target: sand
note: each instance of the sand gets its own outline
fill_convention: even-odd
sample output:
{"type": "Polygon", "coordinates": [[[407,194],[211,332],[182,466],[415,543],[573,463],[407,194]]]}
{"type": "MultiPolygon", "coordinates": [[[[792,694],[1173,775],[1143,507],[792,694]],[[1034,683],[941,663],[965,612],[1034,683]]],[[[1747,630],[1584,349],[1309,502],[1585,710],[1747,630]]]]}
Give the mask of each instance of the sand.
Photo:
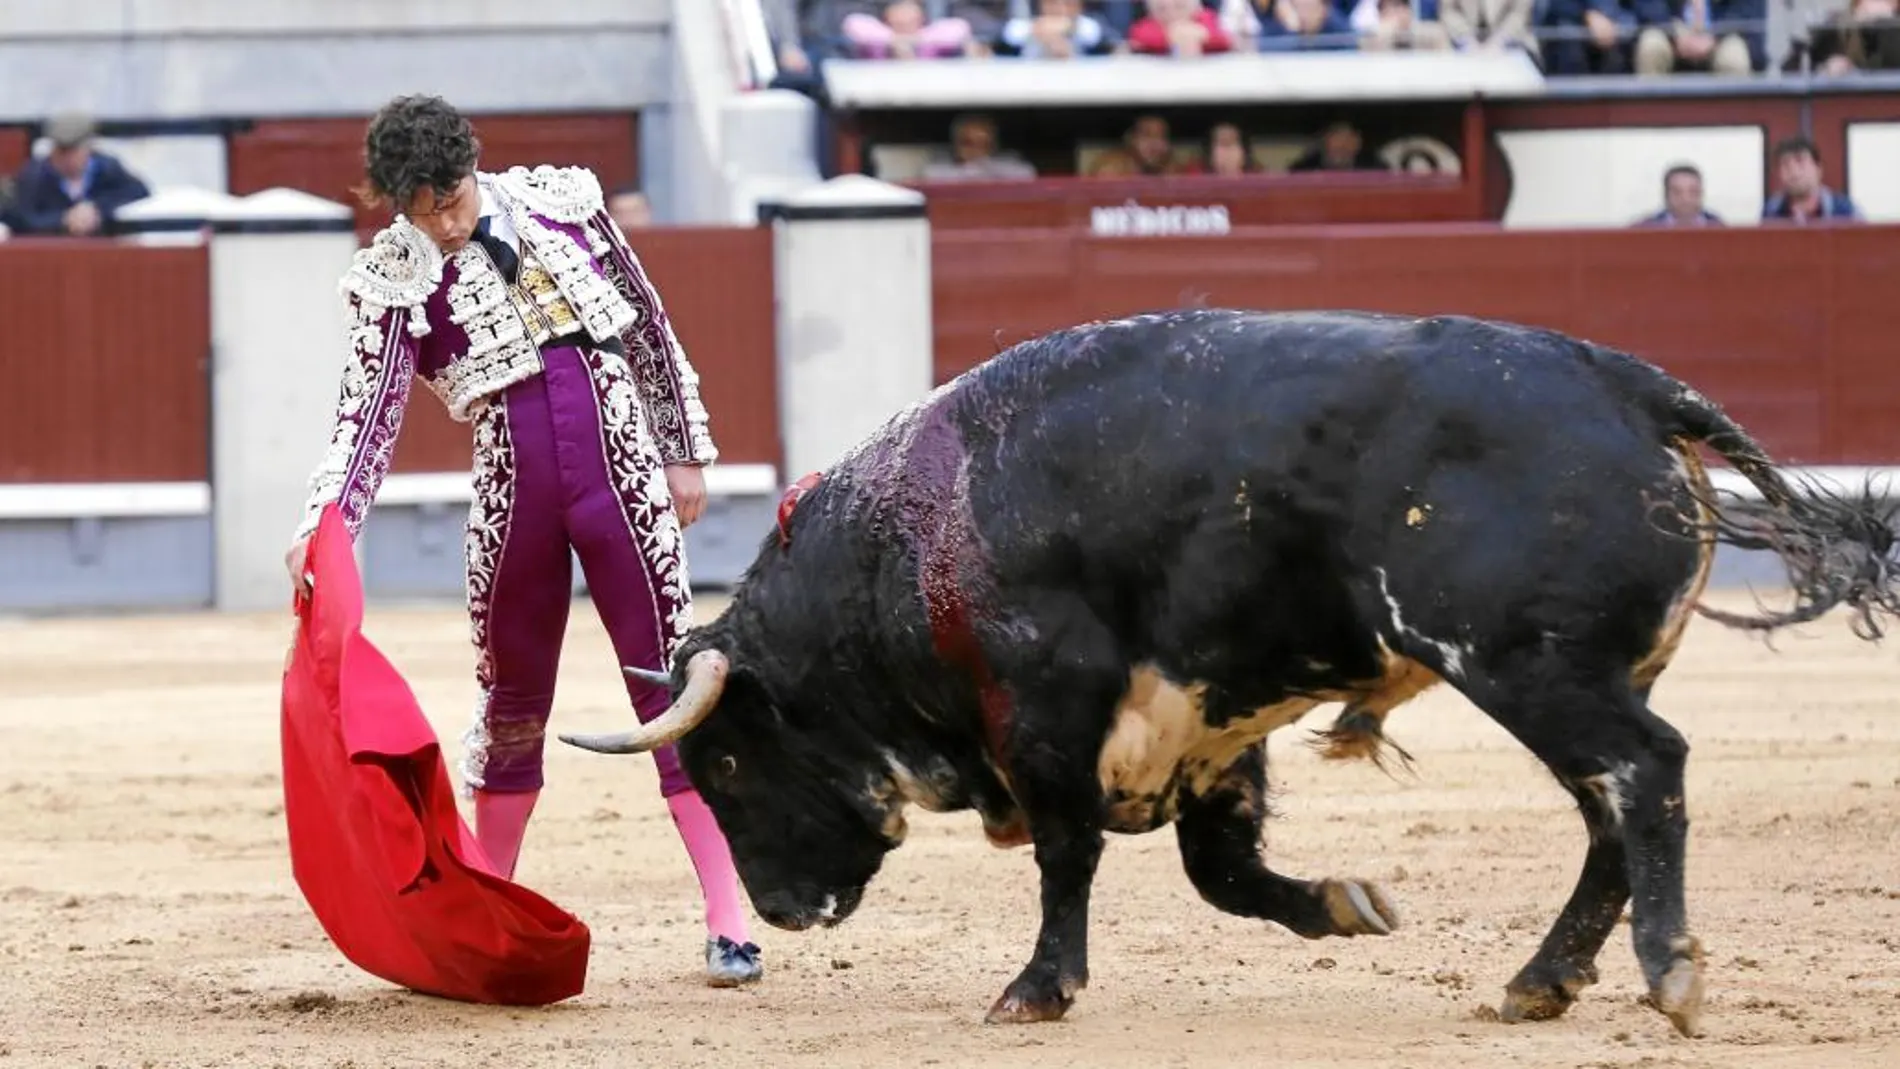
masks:
{"type": "MultiPolygon", "coordinates": [[[[769,970],[763,985],[721,992],[698,981],[702,928],[693,876],[661,803],[651,762],[550,747],[549,786],[517,877],[588,920],[596,936],[588,991],[568,1003],[536,1011],[459,1004],[401,992],[344,962],[319,930],[290,876],[278,778],[277,686],[291,621],[285,615],[0,621],[0,1067],[177,1066],[979,1066],[1487,1066],[1900,1066],[1900,664],[1893,649],[1856,641],[1837,617],[1783,637],[1775,649],[1699,620],[1654,704],[1690,737],[1690,919],[1710,953],[1703,1035],[1684,1040],[1647,1007],[1625,924],[1601,957],[1602,981],[1558,1021],[1507,1026],[1489,1014],[1572,888],[1586,838],[1568,799],[1532,758],[1452,691],[1431,694],[1393,716],[1390,733],[1419,759],[1416,778],[1395,780],[1368,766],[1322,763],[1301,741],[1333,713],[1325,707],[1272,743],[1280,816],[1268,831],[1272,864],[1289,874],[1366,876],[1382,883],[1405,919],[1392,937],[1310,941],[1206,907],[1182,875],[1171,831],[1111,840],[1094,893],[1091,985],[1064,1023],[1022,1027],[984,1026],[981,1016],[1031,951],[1038,909],[1032,855],[988,847],[973,815],[912,814],[911,840],[891,857],[858,915],[836,930],[793,934],[758,926],[769,970]]],[[[455,606],[371,606],[367,632],[409,678],[453,754],[473,699],[466,625],[455,606]]],[[[572,620],[555,721],[561,729],[604,730],[627,719],[602,628],[583,602],[572,620]]]]}

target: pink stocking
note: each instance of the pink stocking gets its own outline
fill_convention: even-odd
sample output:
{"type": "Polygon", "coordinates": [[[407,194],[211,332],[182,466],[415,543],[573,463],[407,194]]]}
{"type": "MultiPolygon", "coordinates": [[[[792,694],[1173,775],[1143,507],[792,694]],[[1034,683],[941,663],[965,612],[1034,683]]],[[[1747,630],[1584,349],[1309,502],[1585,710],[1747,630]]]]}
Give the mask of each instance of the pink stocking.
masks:
{"type": "Polygon", "coordinates": [[[727,844],[712,814],[696,791],[688,790],[667,798],[668,805],[696,870],[705,900],[707,925],[711,936],[724,936],[738,944],[747,942],[747,924],[740,900],[740,886],[727,844]]]}
{"type": "Polygon", "coordinates": [[[475,795],[476,838],[498,875],[512,880],[525,829],[540,792],[496,793],[478,790],[475,795]]]}

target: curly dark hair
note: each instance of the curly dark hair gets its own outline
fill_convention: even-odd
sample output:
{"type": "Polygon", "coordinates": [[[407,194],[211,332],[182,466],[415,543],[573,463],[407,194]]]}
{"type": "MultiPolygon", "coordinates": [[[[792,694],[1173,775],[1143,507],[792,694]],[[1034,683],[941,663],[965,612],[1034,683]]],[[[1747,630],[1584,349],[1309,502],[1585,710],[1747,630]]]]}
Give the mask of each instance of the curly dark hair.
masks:
{"type": "Polygon", "coordinates": [[[367,180],[356,192],[371,207],[388,201],[399,211],[423,188],[432,188],[439,197],[449,193],[474,170],[481,146],[468,119],[439,96],[412,95],[395,98],[378,111],[368,125],[363,149],[367,180]]]}

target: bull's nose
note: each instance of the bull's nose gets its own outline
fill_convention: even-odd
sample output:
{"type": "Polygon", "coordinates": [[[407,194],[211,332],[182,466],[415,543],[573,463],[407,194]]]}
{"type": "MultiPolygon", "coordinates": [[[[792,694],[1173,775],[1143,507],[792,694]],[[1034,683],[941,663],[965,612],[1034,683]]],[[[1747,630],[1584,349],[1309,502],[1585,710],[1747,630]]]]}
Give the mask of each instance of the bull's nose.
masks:
{"type": "Polygon", "coordinates": [[[761,918],[775,927],[792,931],[802,931],[817,925],[832,926],[846,919],[859,905],[864,891],[860,888],[839,892],[799,892],[777,891],[765,892],[755,897],[754,904],[761,918]]]}
{"type": "Polygon", "coordinates": [[[802,903],[792,893],[781,891],[769,891],[754,897],[754,904],[761,918],[773,926],[784,930],[799,931],[809,928],[818,921],[817,911],[802,903]]]}

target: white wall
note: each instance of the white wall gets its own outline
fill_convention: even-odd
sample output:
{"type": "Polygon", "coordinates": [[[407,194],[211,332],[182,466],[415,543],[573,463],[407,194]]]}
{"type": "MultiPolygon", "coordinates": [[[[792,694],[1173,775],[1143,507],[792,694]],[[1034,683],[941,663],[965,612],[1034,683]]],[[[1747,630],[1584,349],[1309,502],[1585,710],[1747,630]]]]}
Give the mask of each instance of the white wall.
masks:
{"type": "Polygon", "coordinates": [[[1824,175],[1828,184],[1838,189],[1844,188],[1870,222],[1900,222],[1900,148],[1900,123],[1860,122],[1849,124],[1846,135],[1846,161],[1824,161],[1824,175]]]}
{"type": "Polygon", "coordinates": [[[1663,173],[1674,163],[1697,165],[1703,175],[1706,207],[1734,226],[1758,223],[1765,196],[1762,161],[1766,150],[1763,131],[1758,126],[1712,126],[1706,127],[1568,129],[1501,132],[1497,138],[1512,175],[1512,196],[1501,221],[1507,226],[1623,226],[1663,208],[1663,173]]]}
{"type": "Polygon", "coordinates": [[[185,33],[231,33],[408,28],[435,30],[503,27],[562,27],[607,25],[656,29],[667,25],[670,0],[460,0],[3,0],[5,37],[64,35],[140,36],[185,33]]]}
{"type": "Polygon", "coordinates": [[[34,119],[64,108],[81,108],[112,119],[222,116],[233,114],[324,115],[370,111],[397,93],[438,92],[469,109],[626,108],[664,102],[670,93],[670,0],[44,0],[0,0],[0,119],[34,119]]]}

